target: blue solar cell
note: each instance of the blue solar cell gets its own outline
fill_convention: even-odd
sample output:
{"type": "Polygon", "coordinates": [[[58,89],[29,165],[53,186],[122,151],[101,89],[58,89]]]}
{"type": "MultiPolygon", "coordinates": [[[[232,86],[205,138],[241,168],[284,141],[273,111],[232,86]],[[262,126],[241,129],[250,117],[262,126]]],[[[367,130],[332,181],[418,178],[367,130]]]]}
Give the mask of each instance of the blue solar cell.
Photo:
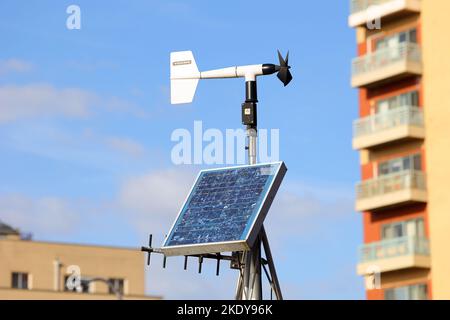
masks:
{"type": "Polygon", "coordinates": [[[281,167],[282,163],[267,164],[201,171],[164,244],[163,247],[180,246],[190,246],[246,240],[249,232],[263,206],[265,200],[281,167]]]}

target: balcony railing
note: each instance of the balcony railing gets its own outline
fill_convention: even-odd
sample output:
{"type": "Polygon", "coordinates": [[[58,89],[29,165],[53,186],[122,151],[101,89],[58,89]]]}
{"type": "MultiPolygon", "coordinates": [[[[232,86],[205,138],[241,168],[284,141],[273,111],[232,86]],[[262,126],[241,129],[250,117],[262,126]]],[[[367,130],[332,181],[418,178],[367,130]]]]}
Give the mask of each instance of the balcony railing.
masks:
{"type": "Polygon", "coordinates": [[[356,188],[356,195],[358,200],[363,199],[380,196],[398,191],[414,189],[426,190],[425,174],[423,172],[414,170],[407,170],[382,176],[374,179],[364,181],[358,184],[356,188]]]}
{"type": "Polygon", "coordinates": [[[362,263],[378,260],[410,255],[414,255],[429,256],[429,241],[423,237],[407,236],[366,244],[360,247],[359,252],[359,262],[362,263]]]}
{"type": "Polygon", "coordinates": [[[417,106],[403,106],[391,110],[387,112],[380,113],[354,121],[354,137],[359,137],[380,132],[400,126],[405,125],[421,127],[424,127],[423,113],[417,106]]]}
{"type": "Polygon", "coordinates": [[[415,43],[406,42],[395,46],[383,48],[354,59],[352,63],[352,75],[355,76],[374,71],[387,67],[398,62],[412,62],[421,63],[421,49],[419,45],[415,43]]]}
{"type": "Polygon", "coordinates": [[[352,14],[363,11],[367,10],[370,7],[375,5],[379,5],[385,3],[393,1],[391,0],[351,0],[351,7],[350,9],[352,14]]]}
{"type": "Polygon", "coordinates": [[[366,25],[370,30],[373,23],[381,23],[381,19],[384,19],[395,16],[398,18],[415,13],[419,13],[421,10],[421,0],[350,0],[350,15],[348,21],[350,27],[356,27],[366,25]]]}

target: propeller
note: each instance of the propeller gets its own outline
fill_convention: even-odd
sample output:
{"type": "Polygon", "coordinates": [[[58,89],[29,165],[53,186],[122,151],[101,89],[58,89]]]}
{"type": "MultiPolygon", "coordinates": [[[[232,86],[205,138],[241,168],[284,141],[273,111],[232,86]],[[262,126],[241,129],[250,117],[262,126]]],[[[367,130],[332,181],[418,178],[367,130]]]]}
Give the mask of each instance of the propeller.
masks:
{"type": "Polygon", "coordinates": [[[293,78],[292,75],[289,70],[291,68],[288,64],[289,55],[289,51],[287,52],[286,57],[284,60],[279,50],[277,50],[278,54],[279,64],[279,71],[277,74],[278,79],[282,82],[286,87],[293,78]]]}

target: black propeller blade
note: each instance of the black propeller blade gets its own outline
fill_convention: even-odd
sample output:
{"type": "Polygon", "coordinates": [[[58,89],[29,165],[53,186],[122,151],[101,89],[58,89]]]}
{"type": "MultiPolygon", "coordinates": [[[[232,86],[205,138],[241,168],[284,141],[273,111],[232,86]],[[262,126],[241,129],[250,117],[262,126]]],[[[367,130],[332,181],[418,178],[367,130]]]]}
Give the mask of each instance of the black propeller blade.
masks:
{"type": "Polygon", "coordinates": [[[282,83],[283,81],[284,86],[287,86],[293,78],[292,75],[289,70],[291,68],[288,64],[289,55],[289,51],[287,54],[285,59],[284,60],[279,50],[277,50],[278,54],[279,62],[279,71],[277,75],[277,76],[282,83]]]}

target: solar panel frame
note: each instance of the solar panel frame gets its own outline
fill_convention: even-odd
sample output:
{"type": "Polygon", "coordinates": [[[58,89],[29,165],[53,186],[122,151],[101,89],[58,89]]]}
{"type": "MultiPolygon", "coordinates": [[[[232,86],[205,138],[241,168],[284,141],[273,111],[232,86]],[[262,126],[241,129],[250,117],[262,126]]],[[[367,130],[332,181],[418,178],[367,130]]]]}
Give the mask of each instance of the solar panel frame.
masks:
{"type": "Polygon", "coordinates": [[[266,163],[251,165],[245,165],[201,170],[198,174],[190,190],[181,207],[179,212],[170,229],[168,235],[164,241],[160,251],[167,256],[174,256],[203,254],[224,252],[241,251],[246,251],[250,250],[257,237],[276,194],[287,170],[283,161],[266,163]],[[219,171],[253,167],[263,167],[268,165],[273,166],[277,166],[276,170],[264,196],[260,201],[258,209],[252,213],[253,220],[249,228],[248,221],[244,229],[246,233],[243,239],[227,241],[177,245],[167,245],[174,230],[190,199],[192,194],[199,182],[202,174],[214,171],[219,171]]]}

